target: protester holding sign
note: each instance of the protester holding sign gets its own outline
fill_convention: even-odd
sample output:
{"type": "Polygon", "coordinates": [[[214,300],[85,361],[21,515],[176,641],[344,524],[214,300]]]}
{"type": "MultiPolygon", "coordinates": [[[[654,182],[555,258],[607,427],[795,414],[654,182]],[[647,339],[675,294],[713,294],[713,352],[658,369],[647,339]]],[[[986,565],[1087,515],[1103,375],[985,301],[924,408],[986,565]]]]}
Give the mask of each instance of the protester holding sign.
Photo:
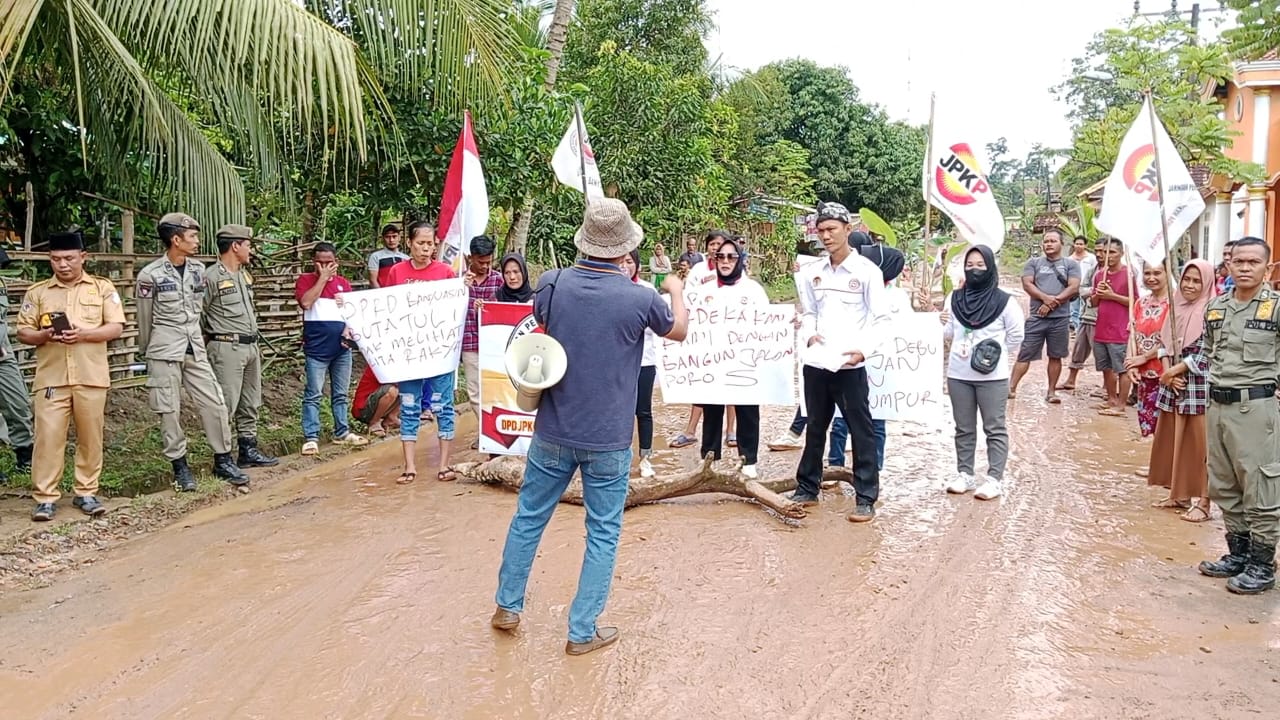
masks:
{"type": "MultiPolygon", "coordinates": [[[[656,334],[649,328],[645,330],[643,351],[636,400],[636,422],[640,461],[639,466],[641,478],[650,478],[656,476],[650,458],[652,454],[653,429],[652,396],[657,373],[656,334]]],[[[629,276],[634,284],[651,287],[641,281],[639,271],[640,256],[638,250],[633,250],[622,262],[621,267],[624,273],[629,276]]]]}
{"type": "Polygon", "coordinates": [[[810,264],[801,286],[802,324],[801,336],[806,350],[803,370],[805,402],[809,418],[802,460],[797,471],[797,489],[791,498],[804,504],[817,504],[827,429],[838,406],[851,431],[854,453],[853,476],[857,505],[847,517],[852,523],[873,521],[880,488],[866,359],[880,351],[890,310],[880,269],[849,246],[848,239],[853,229],[850,212],[839,203],[823,203],[817,211],[818,236],[829,253],[827,261],[810,264]]]}
{"type": "MultiPolygon", "coordinates": [[[[439,397],[439,406],[435,408],[439,446],[439,467],[437,479],[441,481],[453,480],[456,476],[448,468],[454,432],[454,372],[429,378],[403,381],[398,386],[400,398],[400,433],[405,469],[397,479],[397,484],[409,484],[416,480],[416,447],[424,404],[433,404],[439,397]]],[[[388,274],[387,286],[392,287],[409,283],[445,280],[455,277],[451,267],[435,259],[436,237],[431,224],[419,222],[409,226],[409,243],[410,259],[393,266],[388,274]]]]}
{"type": "MultiPolygon", "coordinates": [[[[684,280],[685,304],[690,307],[700,304],[706,297],[706,285],[715,279],[715,263],[714,256],[723,241],[734,236],[725,230],[714,229],[709,231],[704,240],[708,255],[705,263],[699,253],[692,253],[699,256],[699,260],[691,266],[684,280]]],[[[691,409],[684,431],[668,441],[669,447],[676,449],[689,446],[697,442],[695,435],[702,416],[701,408],[695,405],[691,409]]],[[[732,435],[732,421],[729,428],[732,435]]]]}
{"type": "MultiPolygon", "coordinates": [[[[769,303],[767,293],[757,282],[745,275],[746,254],[739,249],[739,240],[726,238],[712,256],[716,266],[716,280],[714,286],[708,289],[709,304],[736,306],[763,306],[769,303]]],[[[738,426],[738,444],[739,454],[743,461],[742,474],[751,480],[758,477],[757,465],[760,433],[759,405],[734,405],[738,426]]],[[[703,428],[700,454],[703,458],[710,452],[716,460],[721,459],[721,446],[725,405],[706,404],[701,406],[703,410],[703,428]]]]}
{"type": "Polygon", "coordinates": [[[1024,317],[1018,303],[1012,302],[1009,294],[998,287],[998,271],[993,252],[987,246],[975,246],[966,252],[964,261],[965,279],[964,286],[951,294],[951,313],[943,312],[940,317],[945,326],[944,337],[952,342],[947,370],[948,386],[956,429],[957,474],[945,487],[948,493],[963,494],[973,490],[976,498],[985,500],[999,497],[1008,453],[1008,433],[1005,420],[1011,371],[1010,357],[1016,357],[1024,335],[1024,317]],[[980,484],[976,481],[974,470],[977,435],[976,421],[980,412],[987,444],[989,471],[980,484]]]}

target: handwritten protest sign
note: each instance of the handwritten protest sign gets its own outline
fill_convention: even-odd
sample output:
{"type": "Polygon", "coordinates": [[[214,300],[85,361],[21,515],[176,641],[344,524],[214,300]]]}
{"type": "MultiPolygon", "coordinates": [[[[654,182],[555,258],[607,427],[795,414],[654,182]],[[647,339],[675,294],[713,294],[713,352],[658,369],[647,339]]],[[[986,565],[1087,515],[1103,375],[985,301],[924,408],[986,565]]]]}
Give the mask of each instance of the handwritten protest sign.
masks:
{"type": "Polygon", "coordinates": [[[482,453],[517,455],[526,455],[532,438],[536,413],[528,413],[518,409],[516,402],[517,390],[506,372],[505,363],[506,351],[511,343],[526,334],[543,332],[534,319],[532,304],[485,302],[479,313],[479,345],[480,395],[479,402],[481,411],[479,449],[482,453]]]}
{"type": "Polygon", "coordinates": [[[792,322],[795,310],[789,305],[704,305],[690,309],[690,326],[687,338],[681,343],[659,338],[658,376],[665,403],[672,404],[768,405],[792,405],[796,398],[794,377],[795,359],[795,343],[792,322]]]}
{"type": "Polygon", "coordinates": [[[382,384],[433,377],[453,372],[459,364],[462,335],[469,295],[461,278],[428,282],[421,282],[343,294],[339,310],[369,366],[382,384]]]}
{"type": "Polygon", "coordinates": [[[935,422],[939,416],[945,414],[942,402],[943,357],[942,350],[942,329],[938,313],[922,313],[902,312],[894,314],[892,323],[883,327],[887,337],[881,351],[867,359],[866,366],[870,388],[870,405],[873,418],[888,420],[906,419],[935,422]]]}

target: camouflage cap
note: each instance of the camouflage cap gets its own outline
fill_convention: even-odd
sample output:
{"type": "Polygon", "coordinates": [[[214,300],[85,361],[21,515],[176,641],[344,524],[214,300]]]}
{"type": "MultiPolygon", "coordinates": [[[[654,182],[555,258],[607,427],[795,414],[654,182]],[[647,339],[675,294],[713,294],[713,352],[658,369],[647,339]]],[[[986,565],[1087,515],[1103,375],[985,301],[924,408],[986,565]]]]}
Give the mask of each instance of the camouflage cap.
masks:
{"type": "Polygon", "coordinates": [[[159,221],[159,225],[166,225],[188,229],[200,230],[200,226],[190,215],[180,212],[172,212],[164,215],[159,221]]]}
{"type": "Polygon", "coordinates": [[[215,237],[221,239],[249,240],[253,238],[253,232],[251,228],[243,225],[233,224],[225,224],[216,231],[215,237]]]}

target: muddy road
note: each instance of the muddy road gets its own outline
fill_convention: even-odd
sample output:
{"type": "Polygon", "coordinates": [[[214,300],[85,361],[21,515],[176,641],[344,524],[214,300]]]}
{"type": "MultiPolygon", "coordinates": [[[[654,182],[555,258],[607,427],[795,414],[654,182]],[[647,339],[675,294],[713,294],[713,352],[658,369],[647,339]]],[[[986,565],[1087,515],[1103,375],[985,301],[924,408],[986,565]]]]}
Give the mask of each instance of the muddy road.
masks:
{"type": "MultiPolygon", "coordinates": [[[[521,630],[511,637],[487,627],[502,543],[516,497],[494,488],[423,481],[405,488],[394,484],[399,447],[389,442],[188,517],[177,525],[120,547],[83,572],[61,576],[52,587],[0,598],[0,716],[17,720],[73,718],[645,718],[1240,718],[1273,716],[1280,703],[1280,592],[1242,599],[1194,571],[1194,563],[1221,550],[1221,521],[1193,525],[1148,505],[1160,495],[1132,473],[1147,460],[1133,418],[1103,418],[1091,410],[1094,373],[1059,407],[1043,403],[1043,374],[1035,368],[1011,410],[1013,452],[1004,499],[988,503],[942,494],[939,482],[954,469],[949,430],[893,422],[878,521],[862,527],[843,520],[853,500],[833,492],[800,526],[788,526],[750,503],[705,495],[628,511],[613,593],[602,622],[622,627],[619,645],[578,659],[563,655],[567,607],[575,587],[583,543],[582,509],[562,505],[543,541],[521,630]]],[[[764,474],[791,473],[799,453],[763,453],[764,474]]],[[[696,451],[659,451],[660,468],[694,467],[696,451]]],[[[659,409],[659,438],[672,433],[684,418],[680,409],[659,409]]],[[[764,436],[771,437],[790,419],[788,410],[768,410],[764,436]]]]}

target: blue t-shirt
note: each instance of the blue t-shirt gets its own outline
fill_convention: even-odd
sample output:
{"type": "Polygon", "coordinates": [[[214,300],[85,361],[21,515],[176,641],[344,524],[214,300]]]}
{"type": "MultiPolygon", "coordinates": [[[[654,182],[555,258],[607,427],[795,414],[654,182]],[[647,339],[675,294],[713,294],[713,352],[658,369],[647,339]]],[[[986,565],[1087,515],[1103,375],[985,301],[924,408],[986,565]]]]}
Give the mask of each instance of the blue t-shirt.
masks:
{"type": "Polygon", "coordinates": [[[534,434],[545,441],[580,450],[613,451],[630,448],[633,432],[635,402],[646,328],[664,337],[676,323],[669,305],[649,287],[633,283],[614,265],[582,259],[572,268],[542,274],[534,301],[534,315],[550,335],[563,345],[567,356],[567,371],[562,381],[542,393],[534,434]]]}

